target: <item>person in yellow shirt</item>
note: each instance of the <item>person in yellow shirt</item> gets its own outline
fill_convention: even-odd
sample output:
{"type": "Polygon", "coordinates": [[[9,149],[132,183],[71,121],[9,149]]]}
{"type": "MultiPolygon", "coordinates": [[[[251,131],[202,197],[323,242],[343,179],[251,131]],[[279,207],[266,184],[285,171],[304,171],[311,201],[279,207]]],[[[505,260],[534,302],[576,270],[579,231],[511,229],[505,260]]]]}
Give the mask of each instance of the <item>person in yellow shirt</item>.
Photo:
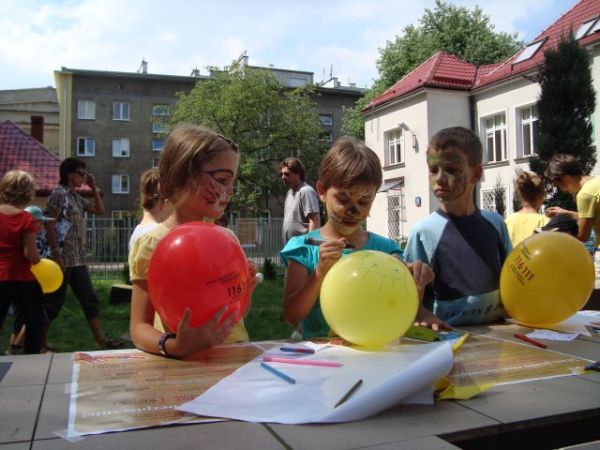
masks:
{"type": "Polygon", "coordinates": [[[574,156],[566,154],[557,154],[551,159],[545,172],[546,178],[562,191],[576,195],[577,211],[569,211],[559,207],[550,207],[546,209],[546,216],[553,217],[560,214],[567,214],[578,222],[578,232],[576,237],[582,242],[587,242],[590,238],[591,230],[595,230],[595,247],[598,247],[600,239],[600,177],[594,177],[584,174],[580,163],[574,156]]]}
{"type": "Polygon", "coordinates": [[[522,205],[520,210],[508,216],[505,221],[513,248],[524,239],[532,235],[536,229],[544,226],[549,220],[544,214],[540,214],[540,209],[546,197],[545,188],[542,178],[534,173],[520,170],[517,174],[515,181],[515,191],[522,205]]]}

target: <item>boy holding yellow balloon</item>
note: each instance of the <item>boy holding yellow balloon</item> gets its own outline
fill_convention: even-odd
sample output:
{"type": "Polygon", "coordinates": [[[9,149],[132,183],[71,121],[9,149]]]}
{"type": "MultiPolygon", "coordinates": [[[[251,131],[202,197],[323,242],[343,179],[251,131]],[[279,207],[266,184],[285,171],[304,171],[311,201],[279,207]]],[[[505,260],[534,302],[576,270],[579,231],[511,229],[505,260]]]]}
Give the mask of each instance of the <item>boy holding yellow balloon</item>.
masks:
{"type": "MultiPolygon", "coordinates": [[[[285,280],[283,313],[286,321],[298,327],[304,339],[327,336],[331,331],[323,316],[319,299],[319,292],[326,274],[337,261],[352,248],[363,250],[377,250],[402,258],[402,251],[396,241],[374,234],[363,229],[362,224],[366,219],[382,181],[382,169],[378,156],[369,148],[363,144],[343,138],[336,141],[321,163],[319,170],[319,178],[316,185],[319,197],[326,207],[328,219],[324,226],[305,235],[291,238],[280,254],[287,267],[285,280]],[[318,245],[307,244],[306,238],[313,238],[318,245]]],[[[410,267],[420,295],[433,278],[432,269],[416,260],[410,267]]],[[[445,325],[428,311],[421,307],[416,319],[438,328],[445,325]]]]}
{"type": "Polygon", "coordinates": [[[452,326],[460,325],[489,323],[503,319],[506,315],[499,296],[499,281],[501,268],[512,246],[502,217],[494,212],[480,210],[474,203],[474,190],[482,175],[482,146],[480,140],[471,130],[461,127],[452,127],[441,130],[432,138],[427,150],[427,159],[430,187],[441,205],[439,209],[416,223],[410,233],[405,251],[406,261],[421,260],[431,265],[435,274],[432,292],[426,294],[425,304],[432,308],[434,314],[452,326]]]}

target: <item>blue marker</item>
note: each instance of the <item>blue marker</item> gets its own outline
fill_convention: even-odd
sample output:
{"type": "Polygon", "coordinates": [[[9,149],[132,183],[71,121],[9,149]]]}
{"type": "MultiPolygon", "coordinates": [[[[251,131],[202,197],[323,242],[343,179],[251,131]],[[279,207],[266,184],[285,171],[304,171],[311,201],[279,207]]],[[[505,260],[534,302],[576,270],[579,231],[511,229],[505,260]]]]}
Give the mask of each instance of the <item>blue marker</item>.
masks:
{"type": "Polygon", "coordinates": [[[261,366],[283,380],[291,384],[295,384],[296,380],[271,366],[263,362],[261,362],[261,366]]]}

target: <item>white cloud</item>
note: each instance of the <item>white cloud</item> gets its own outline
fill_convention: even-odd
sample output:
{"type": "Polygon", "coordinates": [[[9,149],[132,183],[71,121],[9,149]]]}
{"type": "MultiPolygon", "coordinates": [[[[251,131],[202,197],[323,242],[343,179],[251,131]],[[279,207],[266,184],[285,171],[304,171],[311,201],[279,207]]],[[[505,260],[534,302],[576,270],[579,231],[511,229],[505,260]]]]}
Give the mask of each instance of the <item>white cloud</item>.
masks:
{"type": "MultiPolygon", "coordinates": [[[[316,81],[333,65],[335,75],[343,82],[354,81],[360,86],[370,83],[377,74],[375,63],[380,48],[400,34],[406,25],[417,22],[425,7],[434,8],[434,0],[399,1],[395,0],[298,0],[294,1],[258,0],[174,0],[170,2],[150,0],[4,0],[0,4],[0,89],[34,87],[54,84],[52,72],[63,66],[75,68],[122,71],[136,71],[143,57],[149,61],[149,72],[187,75],[196,67],[206,74],[205,67],[211,65],[226,66],[246,49],[251,64],[314,71],[316,81]]],[[[482,9],[492,19],[497,31],[519,32],[522,37],[532,37],[574,4],[576,0],[487,0],[482,9]],[[544,23],[535,22],[536,29],[532,32],[527,27],[530,22],[544,18],[544,23]]],[[[453,2],[472,8],[477,0],[462,0],[453,2]]]]}

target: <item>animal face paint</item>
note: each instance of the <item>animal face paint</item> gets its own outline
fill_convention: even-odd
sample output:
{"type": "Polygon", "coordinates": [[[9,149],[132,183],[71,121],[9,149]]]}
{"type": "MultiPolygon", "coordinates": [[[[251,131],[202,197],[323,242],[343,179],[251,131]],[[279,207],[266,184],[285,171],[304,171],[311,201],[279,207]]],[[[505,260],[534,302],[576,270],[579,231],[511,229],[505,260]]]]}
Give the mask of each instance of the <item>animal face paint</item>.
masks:
{"type": "Polygon", "coordinates": [[[325,202],[329,219],[334,223],[336,229],[343,235],[350,235],[359,228],[368,215],[376,193],[376,186],[358,186],[350,189],[330,187],[326,192],[322,199],[325,202]]]}
{"type": "Polygon", "coordinates": [[[431,189],[438,200],[443,203],[448,203],[460,199],[465,196],[470,194],[469,188],[472,186],[474,173],[473,168],[469,166],[467,157],[461,150],[449,149],[442,151],[434,149],[429,149],[427,155],[427,161],[429,172],[429,181],[431,189]]]}

